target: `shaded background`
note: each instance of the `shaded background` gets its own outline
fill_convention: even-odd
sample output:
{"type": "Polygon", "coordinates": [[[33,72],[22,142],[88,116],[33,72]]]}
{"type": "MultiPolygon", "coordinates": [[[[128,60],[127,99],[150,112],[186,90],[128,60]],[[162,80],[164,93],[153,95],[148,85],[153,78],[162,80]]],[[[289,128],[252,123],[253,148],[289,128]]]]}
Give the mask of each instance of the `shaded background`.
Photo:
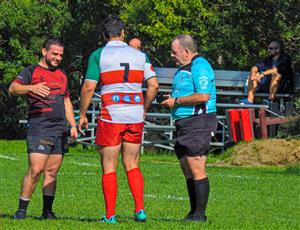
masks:
{"type": "Polygon", "coordinates": [[[149,54],[154,66],[175,67],[170,55],[170,42],[176,35],[184,33],[192,34],[198,42],[201,52],[211,63],[214,69],[241,70],[248,70],[259,59],[267,54],[266,46],[272,39],[281,39],[284,43],[286,52],[291,55],[294,71],[300,73],[300,0],[263,1],[257,0],[250,1],[236,0],[167,0],[163,1],[153,0],[114,0],[110,1],[106,0],[71,0],[67,1],[55,0],[1,0],[0,5],[0,138],[14,139],[25,137],[25,127],[17,122],[26,118],[26,102],[24,97],[9,97],[6,90],[13,78],[26,66],[39,61],[41,43],[48,37],[52,36],[60,38],[65,44],[65,53],[62,67],[66,70],[69,76],[72,99],[76,107],[80,88],[80,81],[84,75],[87,64],[87,59],[91,52],[99,46],[104,45],[101,23],[108,15],[115,14],[119,15],[127,25],[127,41],[133,36],[141,37],[143,50],[149,54]]]}

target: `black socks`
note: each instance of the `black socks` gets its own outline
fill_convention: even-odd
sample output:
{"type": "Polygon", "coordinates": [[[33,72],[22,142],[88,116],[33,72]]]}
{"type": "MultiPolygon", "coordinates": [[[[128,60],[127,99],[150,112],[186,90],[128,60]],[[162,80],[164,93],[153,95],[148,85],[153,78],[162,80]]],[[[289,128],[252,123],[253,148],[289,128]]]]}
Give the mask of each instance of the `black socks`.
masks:
{"type": "Polygon", "coordinates": [[[25,199],[21,197],[19,199],[19,205],[18,209],[28,210],[27,209],[27,208],[29,204],[30,199],[25,199]]]}
{"type": "Polygon", "coordinates": [[[196,199],[195,186],[193,178],[189,178],[191,179],[186,179],[186,183],[188,191],[189,196],[190,204],[191,209],[189,214],[192,214],[196,209],[196,199]]]}
{"type": "Polygon", "coordinates": [[[209,183],[208,177],[204,178],[203,179],[194,181],[195,190],[196,200],[196,211],[200,213],[201,215],[205,215],[205,212],[208,201],[210,188],[209,183]]]}
{"type": "Polygon", "coordinates": [[[43,196],[43,212],[48,211],[52,212],[52,207],[54,199],[54,196],[44,195],[43,196]]]}

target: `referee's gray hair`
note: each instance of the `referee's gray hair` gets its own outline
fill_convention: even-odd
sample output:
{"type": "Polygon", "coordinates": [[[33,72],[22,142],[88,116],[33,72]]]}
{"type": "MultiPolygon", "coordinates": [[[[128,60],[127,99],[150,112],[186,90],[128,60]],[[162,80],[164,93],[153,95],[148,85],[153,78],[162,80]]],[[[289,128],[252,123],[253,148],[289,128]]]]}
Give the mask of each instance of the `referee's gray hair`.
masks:
{"type": "Polygon", "coordinates": [[[198,47],[196,42],[194,38],[190,35],[184,34],[180,35],[179,35],[174,38],[173,41],[178,40],[181,46],[188,50],[189,50],[194,53],[196,53],[198,51],[198,47]]]}

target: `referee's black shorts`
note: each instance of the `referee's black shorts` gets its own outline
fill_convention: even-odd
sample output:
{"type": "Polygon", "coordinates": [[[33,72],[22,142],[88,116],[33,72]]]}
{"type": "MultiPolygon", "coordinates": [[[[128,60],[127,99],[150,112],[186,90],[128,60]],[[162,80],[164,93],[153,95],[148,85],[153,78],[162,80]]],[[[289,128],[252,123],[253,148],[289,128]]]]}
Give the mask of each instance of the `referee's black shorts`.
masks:
{"type": "Polygon", "coordinates": [[[189,157],[197,156],[208,155],[209,146],[211,139],[211,133],[216,131],[217,127],[217,120],[216,113],[209,113],[207,114],[202,114],[178,120],[175,123],[177,134],[176,142],[174,148],[176,154],[178,159],[180,159],[184,156],[191,156],[189,157]]]}

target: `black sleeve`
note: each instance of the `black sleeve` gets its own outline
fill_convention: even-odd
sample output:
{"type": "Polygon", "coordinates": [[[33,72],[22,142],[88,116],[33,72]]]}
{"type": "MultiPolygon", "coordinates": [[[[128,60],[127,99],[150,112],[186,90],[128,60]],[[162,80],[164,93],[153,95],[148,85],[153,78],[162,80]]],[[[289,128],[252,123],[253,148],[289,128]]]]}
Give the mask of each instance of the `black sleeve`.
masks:
{"type": "Polygon", "coordinates": [[[32,73],[35,67],[35,66],[31,65],[33,66],[29,66],[25,68],[22,72],[18,74],[14,81],[15,81],[22,84],[27,85],[31,83],[32,77],[32,73]]]}
{"type": "Polygon", "coordinates": [[[267,66],[268,60],[269,59],[265,58],[261,60],[254,65],[255,66],[258,68],[258,71],[263,71],[267,69],[267,66]]]}
{"type": "Polygon", "coordinates": [[[282,74],[283,73],[289,69],[291,65],[291,58],[287,55],[282,55],[282,56],[279,61],[277,65],[276,66],[276,67],[278,71],[278,73],[282,74]]]}

